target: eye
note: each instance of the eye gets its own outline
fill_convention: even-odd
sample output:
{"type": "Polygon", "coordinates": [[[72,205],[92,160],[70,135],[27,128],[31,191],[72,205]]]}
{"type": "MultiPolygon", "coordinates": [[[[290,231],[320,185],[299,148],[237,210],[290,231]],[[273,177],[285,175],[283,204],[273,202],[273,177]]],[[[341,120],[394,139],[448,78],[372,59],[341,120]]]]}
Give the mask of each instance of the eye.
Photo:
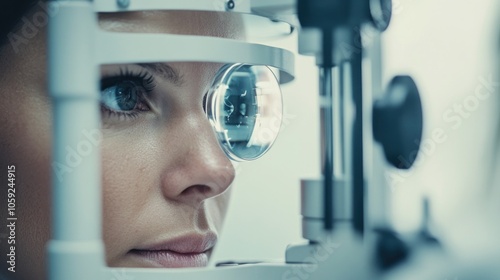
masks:
{"type": "Polygon", "coordinates": [[[131,81],[122,81],[117,84],[113,86],[107,88],[102,92],[101,101],[103,105],[110,109],[117,111],[130,111],[136,109],[139,98],[139,95],[142,94],[138,85],[131,81]]]}
{"type": "Polygon", "coordinates": [[[120,74],[116,76],[103,78],[101,81],[101,105],[103,113],[107,113],[106,117],[116,116],[137,117],[141,112],[150,111],[147,100],[147,95],[154,90],[155,84],[153,76],[147,72],[134,73],[126,69],[120,69],[120,74]]]}

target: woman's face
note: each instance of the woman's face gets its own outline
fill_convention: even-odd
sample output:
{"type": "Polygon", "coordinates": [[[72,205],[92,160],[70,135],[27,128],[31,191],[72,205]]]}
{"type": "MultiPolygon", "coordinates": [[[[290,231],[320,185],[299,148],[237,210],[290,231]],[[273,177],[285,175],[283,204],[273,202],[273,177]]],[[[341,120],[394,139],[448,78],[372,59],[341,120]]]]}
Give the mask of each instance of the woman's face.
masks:
{"type": "MultiPolygon", "coordinates": [[[[168,267],[205,266],[225,216],[229,194],[228,189],[234,177],[234,168],[221,149],[204,112],[203,98],[221,64],[190,63],[110,65],[101,67],[102,129],[103,237],[106,249],[106,259],[109,266],[130,267],[168,267]]],[[[24,279],[43,274],[45,245],[50,236],[51,138],[52,118],[46,80],[46,33],[44,28],[16,53],[7,43],[0,52],[0,87],[3,100],[0,104],[1,166],[16,165],[16,188],[17,214],[16,241],[18,277],[24,279]]],[[[205,13],[185,12],[139,12],[133,13],[100,16],[101,28],[116,31],[192,34],[235,38],[243,34],[242,24],[238,18],[205,13]]],[[[2,170],[0,175],[3,183],[7,181],[7,170],[2,170]]],[[[1,211],[2,221],[6,221],[6,211],[1,211]]],[[[6,242],[1,242],[3,252],[7,251],[6,242]]],[[[6,192],[2,192],[2,201],[6,201],[6,192]]]]}

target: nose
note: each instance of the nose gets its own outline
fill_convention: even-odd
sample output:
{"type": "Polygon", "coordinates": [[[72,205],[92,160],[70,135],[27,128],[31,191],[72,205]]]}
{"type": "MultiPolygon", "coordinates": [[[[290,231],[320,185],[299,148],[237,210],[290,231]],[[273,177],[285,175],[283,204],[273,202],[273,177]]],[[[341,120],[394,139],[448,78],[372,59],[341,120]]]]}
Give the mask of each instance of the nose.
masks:
{"type": "MultiPolygon", "coordinates": [[[[208,120],[204,114],[196,115],[192,114],[191,116],[182,118],[182,121],[175,125],[176,135],[179,136],[174,139],[170,136],[171,141],[175,141],[175,145],[167,145],[171,147],[167,153],[169,161],[162,173],[161,183],[161,187],[164,197],[196,207],[203,201],[208,198],[216,196],[224,192],[230,185],[234,179],[235,175],[235,171],[231,162],[222,150],[216,138],[216,136],[208,120]]],[[[171,136],[175,131],[169,131],[171,136]]]]}

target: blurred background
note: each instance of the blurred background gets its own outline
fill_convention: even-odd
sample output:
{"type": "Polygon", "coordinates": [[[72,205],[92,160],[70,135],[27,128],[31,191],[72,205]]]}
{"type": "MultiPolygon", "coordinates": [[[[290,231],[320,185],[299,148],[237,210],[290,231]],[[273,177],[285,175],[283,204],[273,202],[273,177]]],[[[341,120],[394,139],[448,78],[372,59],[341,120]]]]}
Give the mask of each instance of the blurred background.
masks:
{"type": "MultiPolygon", "coordinates": [[[[437,231],[444,236],[451,234],[455,224],[478,204],[483,204],[491,194],[491,184],[486,179],[492,168],[494,140],[498,123],[500,76],[498,69],[500,62],[500,0],[469,1],[393,0],[393,19],[388,30],[382,35],[383,49],[383,72],[384,86],[393,76],[402,74],[410,75],[414,78],[421,93],[424,110],[424,135],[422,141],[424,149],[420,154],[416,166],[409,171],[404,172],[390,169],[383,175],[388,181],[386,188],[390,197],[388,206],[391,210],[390,220],[394,228],[402,232],[410,232],[418,229],[422,221],[422,199],[427,196],[430,201],[432,223],[437,231]]],[[[268,154],[255,162],[239,164],[226,224],[214,257],[215,261],[232,260],[262,260],[283,259],[287,245],[301,241],[300,190],[300,178],[320,176],[319,143],[318,72],[313,58],[297,56],[295,81],[283,87],[285,102],[284,122],[278,139],[268,154]]],[[[296,37],[279,42],[296,51],[296,37]]],[[[496,201],[500,204],[500,196],[496,201]]]]}

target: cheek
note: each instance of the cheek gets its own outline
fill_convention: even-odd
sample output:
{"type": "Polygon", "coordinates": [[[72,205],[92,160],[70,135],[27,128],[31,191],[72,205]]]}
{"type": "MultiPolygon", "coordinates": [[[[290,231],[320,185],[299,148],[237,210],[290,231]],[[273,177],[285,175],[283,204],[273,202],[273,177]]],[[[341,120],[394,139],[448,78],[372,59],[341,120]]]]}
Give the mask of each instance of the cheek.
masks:
{"type": "Polygon", "coordinates": [[[102,144],[103,221],[104,241],[108,252],[108,256],[117,253],[117,249],[128,243],[133,242],[134,229],[141,221],[141,215],[152,196],[157,195],[156,181],[158,177],[156,170],[149,159],[154,155],[150,150],[143,147],[149,145],[135,135],[142,135],[143,134],[129,133],[108,138],[105,133],[102,144]]]}
{"type": "Polygon", "coordinates": [[[209,212],[213,214],[212,219],[214,226],[219,230],[222,228],[227,211],[232,190],[232,186],[230,186],[225,192],[213,198],[207,200],[206,203],[209,212]]]}

